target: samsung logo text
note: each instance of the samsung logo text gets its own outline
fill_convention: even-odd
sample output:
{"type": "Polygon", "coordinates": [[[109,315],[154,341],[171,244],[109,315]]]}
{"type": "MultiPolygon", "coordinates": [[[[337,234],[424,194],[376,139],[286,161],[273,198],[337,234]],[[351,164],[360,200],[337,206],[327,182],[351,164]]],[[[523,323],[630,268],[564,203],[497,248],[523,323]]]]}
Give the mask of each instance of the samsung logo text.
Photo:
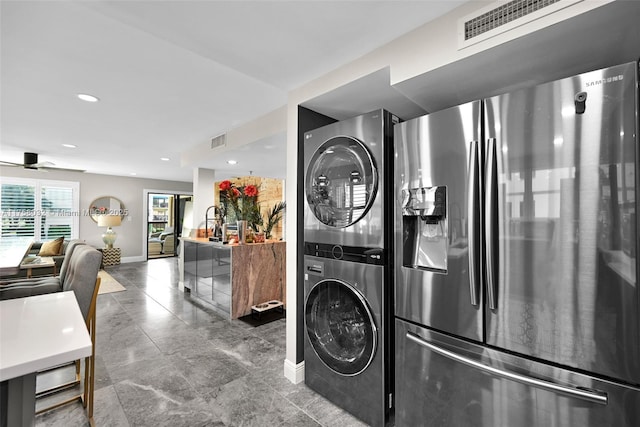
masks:
{"type": "Polygon", "coordinates": [[[606,84],[615,82],[622,81],[624,76],[623,75],[619,75],[617,76],[602,78],[602,79],[589,82],[586,83],[586,87],[591,87],[606,84]]]}

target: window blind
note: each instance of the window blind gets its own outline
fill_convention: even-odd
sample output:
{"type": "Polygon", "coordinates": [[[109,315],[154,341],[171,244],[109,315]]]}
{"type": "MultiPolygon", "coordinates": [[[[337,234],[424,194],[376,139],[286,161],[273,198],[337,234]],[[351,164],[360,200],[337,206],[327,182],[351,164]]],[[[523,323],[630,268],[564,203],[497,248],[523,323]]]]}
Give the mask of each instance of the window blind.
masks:
{"type": "Polygon", "coordinates": [[[67,239],[77,238],[79,231],[79,183],[75,182],[21,179],[17,178],[3,178],[1,188],[0,209],[2,216],[1,236],[6,237],[32,237],[36,240],[51,240],[61,236],[67,239]]]}
{"type": "Polygon", "coordinates": [[[27,184],[15,184],[2,182],[0,205],[2,212],[2,236],[31,237],[35,237],[35,232],[36,190],[35,186],[27,184]]]}

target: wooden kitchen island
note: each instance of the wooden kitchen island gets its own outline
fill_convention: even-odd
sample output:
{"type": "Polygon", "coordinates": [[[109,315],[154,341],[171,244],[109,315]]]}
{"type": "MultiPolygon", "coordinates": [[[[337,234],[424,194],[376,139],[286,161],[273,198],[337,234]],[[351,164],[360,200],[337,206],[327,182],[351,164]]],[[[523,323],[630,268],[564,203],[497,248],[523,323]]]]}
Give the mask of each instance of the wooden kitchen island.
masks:
{"type": "Polygon", "coordinates": [[[182,237],[180,255],[180,282],[186,292],[190,292],[191,296],[199,299],[211,306],[220,314],[229,319],[235,319],[252,313],[252,307],[266,302],[277,301],[285,302],[285,242],[278,241],[240,245],[235,244],[231,245],[208,241],[203,238],[188,238],[182,237]]]}

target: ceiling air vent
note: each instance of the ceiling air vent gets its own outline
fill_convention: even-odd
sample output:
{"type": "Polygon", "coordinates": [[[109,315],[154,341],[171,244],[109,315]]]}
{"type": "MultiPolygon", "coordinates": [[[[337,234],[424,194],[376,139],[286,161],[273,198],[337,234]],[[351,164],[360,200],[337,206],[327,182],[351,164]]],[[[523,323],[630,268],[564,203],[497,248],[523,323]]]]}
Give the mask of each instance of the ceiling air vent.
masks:
{"type": "Polygon", "coordinates": [[[226,146],[226,134],[223,134],[218,136],[211,139],[211,149],[222,147],[226,146]]]}
{"type": "Polygon", "coordinates": [[[492,37],[565,8],[583,0],[513,0],[511,1],[500,1],[492,4],[459,21],[459,47],[463,48],[492,37]]]}

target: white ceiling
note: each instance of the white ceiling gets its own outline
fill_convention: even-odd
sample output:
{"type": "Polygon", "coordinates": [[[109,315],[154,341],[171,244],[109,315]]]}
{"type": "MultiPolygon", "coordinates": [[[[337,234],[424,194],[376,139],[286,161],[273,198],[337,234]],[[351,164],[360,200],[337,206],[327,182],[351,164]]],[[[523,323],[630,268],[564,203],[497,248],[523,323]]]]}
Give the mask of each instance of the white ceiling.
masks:
{"type": "Polygon", "coordinates": [[[226,156],[240,156],[237,175],[246,174],[246,165],[253,164],[253,174],[284,178],[286,168],[284,158],[285,136],[257,142],[239,152],[229,153],[181,166],[180,153],[287,104],[287,92],[357,58],[464,3],[452,0],[392,1],[197,1],[193,0],[99,1],[0,1],[1,28],[0,121],[0,160],[21,163],[23,151],[39,152],[40,161],[54,162],[57,167],[85,169],[92,173],[185,181],[191,181],[194,167],[226,169],[226,156]],[[89,93],[101,98],[99,103],[86,103],[76,98],[77,93],[89,93]],[[76,149],[63,148],[62,143],[78,145],[76,149]]]}

